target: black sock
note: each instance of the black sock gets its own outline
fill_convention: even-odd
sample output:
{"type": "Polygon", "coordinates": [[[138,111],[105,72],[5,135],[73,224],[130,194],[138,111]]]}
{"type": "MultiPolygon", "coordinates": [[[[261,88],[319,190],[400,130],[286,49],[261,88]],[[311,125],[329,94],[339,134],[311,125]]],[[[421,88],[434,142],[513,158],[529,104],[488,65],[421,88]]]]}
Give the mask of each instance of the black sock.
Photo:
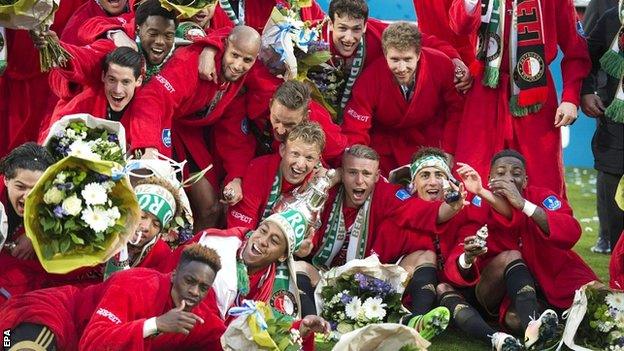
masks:
{"type": "Polygon", "coordinates": [[[416,268],[406,290],[410,295],[412,299],[412,312],[416,315],[421,315],[429,312],[432,308],[436,298],[435,286],[437,283],[437,271],[436,267],[428,265],[424,265],[416,268]]]}
{"type": "Polygon", "coordinates": [[[468,304],[463,297],[456,292],[449,291],[443,294],[440,300],[440,305],[448,308],[451,313],[453,323],[461,330],[471,336],[479,338],[487,342],[490,342],[490,336],[496,332],[491,326],[487,324],[475,308],[468,304]]]}
{"type": "Polygon", "coordinates": [[[316,315],[317,313],[315,304],[314,293],[315,290],[311,283],[310,277],[306,274],[299,272],[296,275],[297,285],[300,293],[301,307],[301,313],[302,317],[309,315],[316,315]]]}
{"type": "Polygon", "coordinates": [[[505,269],[504,278],[508,294],[515,308],[522,325],[523,331],[527,327],[532,317],[535,317],[537,312],[537,301],[534,280],[525,263],[521,258],[508,264],[505,269]]]}

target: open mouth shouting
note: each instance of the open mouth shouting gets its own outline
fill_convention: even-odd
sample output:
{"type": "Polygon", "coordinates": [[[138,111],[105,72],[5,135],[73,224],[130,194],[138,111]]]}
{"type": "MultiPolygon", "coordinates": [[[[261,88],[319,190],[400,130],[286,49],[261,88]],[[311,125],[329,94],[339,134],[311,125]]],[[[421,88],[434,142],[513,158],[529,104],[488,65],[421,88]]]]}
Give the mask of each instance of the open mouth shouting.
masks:
{"type": "Polygon", "coordinates": [[[158,64],[162,63],[165,57],[166,53],[164,49],[154,48],[156,47],[151,47],[148,52],[149,60],[151,64],[158,64]]]}

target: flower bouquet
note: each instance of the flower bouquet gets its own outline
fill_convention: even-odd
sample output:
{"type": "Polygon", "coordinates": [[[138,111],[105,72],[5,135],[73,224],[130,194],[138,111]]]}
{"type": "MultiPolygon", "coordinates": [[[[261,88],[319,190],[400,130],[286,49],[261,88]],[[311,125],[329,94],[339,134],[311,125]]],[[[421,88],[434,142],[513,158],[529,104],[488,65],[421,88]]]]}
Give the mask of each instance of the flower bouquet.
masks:
{"type": "Polygon", "coordinates": [[[230,309],[229,314],[237,317],[229,326],[221,338],[221,342],[223,349],[227,351],[252,350],[293,351],[297,351],[302,350],[303,341],[297,329],[291,329],[292,323],[291,319],[285,316],[275,317],[270,306],[263,302],[259,302],[244,300],[242,307],[234,307],[230,309]]]}
{"type": "Polygon", "coordinates": [[[123,127],[119,122],[109,121],[86,114],[67,115],[53,124],[44,142],[44,145],[57,161],[69,155],[94,160],[100,160],[116,162],[122,165],[125,164],[125,150],[126,146],[125,137],[125,131],[123,127]]]}
{"type": "Polygon", "coordinates": [[[322,40],[321,31],[325,21],[320,22],[314,25],[307,21],[302,21],[299,14],[300,8],[312,5],[300,1],[290,0],[287,7],[280,3],[274,8],[262,34],[262,45],[259,57],[274,75],[281,75],[286,79],[295,79],[304,80],[309,69],[330,59],[329,45],[322,40]]]}
{"type": "Polygon", "coordinates": [[[332,328],[332,333],[337,337],[370,324],[381,323],[395,323],[409,313],[402,305],[401,299],[408,273],[401,267],[397,265],[387,265],[381,264],[375,255],[362,260],[352,260],[343,266],[334,268],[323,274],[315,290],[317,309],[322,317],[329,321],[332,328]]]}
{"type": "MultiPolygon", "coordinates": [[[[22,30],[31,30],[37,32],[46,32],[52,23],[54,18],[54,14],[60,4],[60,0],[0,0],[0,27],[22,30]]],[[[40,65],[43,72],[48,71],[51,67],[65,66],[66,62],[72,58],[70,54],[62,48],[57,40],[47,35],[45,47],[40,49],[40,65]]]]}
{"type": "Polygon", "coordinates": [[[604,350],[624,350],[624,292],[610,289],[598,282],[590,282],[577,290],[572,307],[565,312],[563,316],[567,319],[561,343],[575,351],[604,350]]]}
{"type": "Polygon", "coordinates": [[[317,101],[324,106],[331,115],[335,119],[338,113],[340,107],[341,99],[346,83],[346,77],[342,69],[337,69],[328,63],[324,62],[312,68],[307,72],[307,81],[309,82],[312,89],[312,95],[315,101],[317,101]]]}
{"type": "Polygon", "coordinates": [[[173,10],[178,12],[178,19],[188,19],[192,17],[204,8],[208,6],[215,5],[218,0],[160,0],[161,7],[169,11],[173,10]]]}
{"type": "Polygon", "coordinates": [[[35,251],[43,267],[50,273],[65,273],[84,266],[91,266],[104,262],[114,255],[126,242],[138,223],[140,213],[137,201],[127,177],[113,177],[113,169],[120,166],[112,162],[87,160],[70,155],[48,168],[27,197],[24,216],[26,235],[31,239],[35,251]]]}

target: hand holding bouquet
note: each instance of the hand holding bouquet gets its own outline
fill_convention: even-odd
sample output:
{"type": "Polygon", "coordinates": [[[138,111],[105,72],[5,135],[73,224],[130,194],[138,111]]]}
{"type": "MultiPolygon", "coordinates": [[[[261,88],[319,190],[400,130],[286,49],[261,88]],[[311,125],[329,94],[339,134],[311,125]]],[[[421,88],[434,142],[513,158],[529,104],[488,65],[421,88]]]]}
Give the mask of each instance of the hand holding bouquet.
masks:
{"type": "Polygon", "coordinates": [[[79,114],[66,116],[54,123],[49,132],[44,144],[57,161],[67,156],[75,156],[87,159],[96,160],[112,161],[124,165],[125,163],[125,132],[123,127],[119,122],[109,121],[91,116],[87,114],[79,114]]]}
{"type": "Polygon", "coordinates": [[[29,30],[33,36],[40,37],[42,43],[38,46],[40,53],[40,65],[43,72],[48,71],[51,67],[65,66],[66,62],[71,59],[71,55],[61,47],[56,36],[52,34],[48,30],[54,19],[54,13],[58,8],[60,0],[0,0],[0,27],[22,30],[29,30]]]}
{"type": "Polygon", "coordinates": [[[51,273],[65,273],[80,267],[97,265],[107,260],[126,243],[137,224],[140,214],[136,198],[127,177],[113,178],[112,169],[120,166],[112,162],[88,160],[69,156],[47,169],[26,199],[24,220],[27,236],[32,240],[35,251],[44,268],[51,273]]]}
{"type": "Polygon", "coordinates": [[[286,79],[293,79],[304,80],[309,69],[330,59],[329,45],[322,40],[321,31],[325,21],[313,25],[309,22],[302,21],[299,13],[301,7],[310,6],[309,2],[290,0],[286,6],[280,3],[274,8],[262,34],[262,46],[259,58],[269,69],[274,75],[282,75],[286,79]]]}

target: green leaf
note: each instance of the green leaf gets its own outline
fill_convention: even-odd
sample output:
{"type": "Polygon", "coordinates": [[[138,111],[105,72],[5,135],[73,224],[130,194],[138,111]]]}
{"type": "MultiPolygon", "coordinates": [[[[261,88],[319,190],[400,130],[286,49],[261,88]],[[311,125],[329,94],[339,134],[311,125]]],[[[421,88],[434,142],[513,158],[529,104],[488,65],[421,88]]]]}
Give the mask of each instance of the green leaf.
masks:
{"type": "Polygon", "coordinates": [[[84,245],[85,244],[84,240],[73,233],[70,233],[71,241],[76,244],[80,245],[84,245]]]}
{"type": "Polygon", "coordinates": [[[43,257],[48,260],[52,258],[54,255],[54,251],[50,244],[42,243],[41,245],[42,253],[43,257]]]}
{"type": "Polygon", "coordinates": [[[60,252],[59,243],[57,240],[51,240],[50,242],[50,246],[51,250],[53,253],[53,255],[59,252],[60,252]]]}
{"type": "Polygon", "coordinates": [[[63,254],[67,253],[69,250],[71,246],[71,240],[67,238],[66,238],[60,242],[60,252],[63,254]]]}

